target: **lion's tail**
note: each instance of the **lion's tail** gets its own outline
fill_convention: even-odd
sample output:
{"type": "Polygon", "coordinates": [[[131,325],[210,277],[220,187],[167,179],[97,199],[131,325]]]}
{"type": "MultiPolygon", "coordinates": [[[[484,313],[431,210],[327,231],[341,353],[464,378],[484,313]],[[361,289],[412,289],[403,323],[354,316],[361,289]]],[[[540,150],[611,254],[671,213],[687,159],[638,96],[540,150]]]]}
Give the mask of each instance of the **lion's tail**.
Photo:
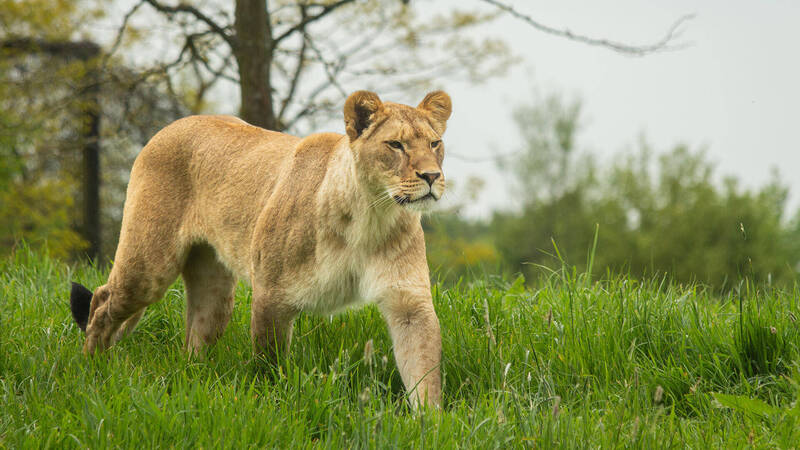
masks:
{"type": "Polygon", "coordinates": [[[70,297],[70,307],[73,318],[80,328],[81,330],[85,332],[89,317],[91,301],[93,294],[88,288],[78,283],[72,282],[70,297]]]}

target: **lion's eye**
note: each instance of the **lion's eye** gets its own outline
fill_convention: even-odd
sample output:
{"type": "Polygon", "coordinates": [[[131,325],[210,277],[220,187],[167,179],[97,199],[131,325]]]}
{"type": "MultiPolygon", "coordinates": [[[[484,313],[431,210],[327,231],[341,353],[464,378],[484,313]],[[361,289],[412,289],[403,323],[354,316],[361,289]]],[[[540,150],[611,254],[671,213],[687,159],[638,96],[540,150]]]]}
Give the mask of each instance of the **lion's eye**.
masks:
{"type": "Polygon", "coordinates": [[[398,150],[404,150],[402,143],[398,141],[392,140],[394,141],[387,141],[386,144],[390,146],[392,148],[398,150]]]}
{"type": "Polygon", "coordinates": [[[441,140],[435,140],[437,141],[433,141],[430,143],[430,147],[433,149],[437,149],[440,146],[441,142],[441,140]]]}

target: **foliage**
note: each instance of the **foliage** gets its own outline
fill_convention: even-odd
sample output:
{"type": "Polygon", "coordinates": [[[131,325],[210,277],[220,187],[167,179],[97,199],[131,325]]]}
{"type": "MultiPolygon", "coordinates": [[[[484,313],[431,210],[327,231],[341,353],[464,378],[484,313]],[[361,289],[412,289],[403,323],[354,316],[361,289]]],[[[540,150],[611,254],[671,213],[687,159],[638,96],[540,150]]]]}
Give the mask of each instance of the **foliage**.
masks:
{"type": "Polygon", "coordinates": [[[67,189],[56,181],[50,180],[41,183],[25,184],[14,182],[6,189],[0,191],[0,243],[0,252],[12,251],[19,242],[27,242],[38,248],[47,248],[54,257],[67,258],[73,252],[82,248],[84,244],[80,237],[72,228],[70,215],[74,206],[67,189]]]}
{"type": "Polygon", "coordinates": [[[136,331],[104,355],[90,359],[80,354],[83,335],[69,316],[67,300],[70,279],[94,287],[105,281],[108,272],[81,265],[72,267],[24,248],[0,262],[0,404],[0,447],[285,447],[469,447],[482,448],[539,447],[740,448],[791,448],[800,440],[798,419],[800,340],[796,319],[800,312],[800,292],[749,284],[723,297],[696,286],[681,286],[657,279],[640,282],[625,276],[596,282],[568,267],[545,278],[513,281],[492,277],[465,278],[447,288],[435,284],[432,292],[443,330],[444,410],[417,415],[407,409],[391,352],[391,343],[377,308],[369,307],[330,318],[301,315],[297,322],[291,352],[274,368],[252,358],[249,338],[250,289],[239,287],[232,321],[219,343],[202,358],[188,358],[182,351],[184,294],[179,282],[162,301],[151,306],[136,331]],[[365,343],[372,339],[373,357],[364,359],[365,343]]]}
{"type": "MultiPolygon", "coordinates": [[[[74,229],[74,199],[77,186],[71,167],[75,165],[74,156],[49,140],[45,143],[42,139],[45,135],[53,139],[58,133],[58,120],[44,124],[41,116],[30,111],[40,106],[24,105],[13,84],[0,83],[0,98],[5,108],[0,114],[0,210],[0,255],[4,255],[13,250],[14,246],[23,239],[37,248],[48,247],[54,256],[67,257],[85,245],[74,229]]],[[[0,62],[0,70],[8,69],[7,60],[0,62]]],[[[62,139],[61,143],[68,147],[69,143],[62,139]]]]}
{"type": "Polygon", "coordinates": [[[0,22],[5,25],[0,32],[0,157],[0,253],[5,255],[22,239],[35,246],[47,246],[53,254],[62,257],[76,257],[86,244],[77,233],[82,228],[83,180],[82,151],[87,142],[87,112],[96,108],[99,101],[102,180],[101,219],[105,229],[103,246],[108,256],[115,246],[128,174],[135,155],[158,128],[185,113],[176,99],[122,64],[118,59],[104,57],[86,58],[75,55],[95,44],[80,40],[102,15],[103,8],[94,1],[37,0],[32,2],[0,1],[0,22]],[[31,42],[23,48],[10,44],[21,40],[31,42]]]}
{"type": "Polygon", "coordinates": [[[448,211],[423,219],[423,225],[426,236],[427,257],[429,266],[439,279],[453,282],[466,275],[486,271],[496,273],[500,263],[500,256],[492,242],[490,237],[488,224],[477,222],[467,222],[461,219],[455,211],[448,211]]]}
{"type": "Polygon", "coordinates": [[[587,267],[587,251],[593,248],[595,233],[599,226],[599,238],[594,266],[596,273],[628,272],[638,277],[666,273],[672,279],[683,282],[699,281],[720,288],[730,288],[745,278],[759,282],[794,283],[800,270],[800,236],[797,219],[790,221],[786,214],[787,189],[778,178],[756,190],[741,189],[735,178],[727,178],[720,184],[714,175],[714,167],[702,152],[695,152],[681,145],[654,160],[651,148],[642,141],[637,152],[616,157],[607,167],[599,167],[591,156],[576,150],[580,121],[578,104],[563,105],[557,97],[550,97],[540,104],[517,110],[516,118],[526,143],[521,152],[500,164],[515,175],[515,186],[521,204],[518,210],[496,213],[490,227],[498,250],[510,267],[530,275],[541,265],[559,267],[562,259],[583,269],[587,267]]]}
{"type": "MultiPolygon", "coordinates": [[[[457,202],[422,218],[422,224],[425,235],[428,265],[439,280],[452,283],[462,277],[486,272],[497,273],[500,268],[501,259],[492,241],[490,226],[487,222],[464,220],[460,214],[465,204],[457,202]]],[[[460,198],[467,201],[475,201],[483,186],[483,180],[477,177],[471,177],[465,182],[463,187],[455,185],[452,181],[448,182],[447,194],[448,198],[460,198]]]]}
{"type": "Polygon", "coordinates": [[[0,0],[0,20],[4,34],[12,36],[37,36],[50,39],[68,39],[74,37],[74,32],[79,23],[95,18],[102,14],[102,10],[91,0],[82,0],[78,1],[70,0],[0,0]]]}

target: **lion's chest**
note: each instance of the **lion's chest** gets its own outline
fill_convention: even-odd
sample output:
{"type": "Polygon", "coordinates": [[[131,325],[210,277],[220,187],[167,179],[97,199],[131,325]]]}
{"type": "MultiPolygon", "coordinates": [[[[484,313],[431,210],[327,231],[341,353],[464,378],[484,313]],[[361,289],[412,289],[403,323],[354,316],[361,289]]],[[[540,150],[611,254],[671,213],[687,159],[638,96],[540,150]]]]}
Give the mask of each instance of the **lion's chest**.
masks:
{"type": "Polygon", "coordinates": [[[320,314],[331,314],[367,302],[380,300],[387,292],[386,271],[392,264],[380,249],[386,247],[385,242],[390,239],[393,221],[382,222],[355,214],[339,213],[328,213],[316,228],[313,250],[302,259],[302,269],[292,278],[289,301],[299,309],[320,314]]]}
{"type": "Polygon", "coordinates": [[[337,253],[339,254],[324,255],[304,270],[304,276],[298,277],[290,290],[290,301],[301,310],[318,314],[333,314],[365,302],[361,287],[365,266],[364,262],[356,255],[337,253]]]}

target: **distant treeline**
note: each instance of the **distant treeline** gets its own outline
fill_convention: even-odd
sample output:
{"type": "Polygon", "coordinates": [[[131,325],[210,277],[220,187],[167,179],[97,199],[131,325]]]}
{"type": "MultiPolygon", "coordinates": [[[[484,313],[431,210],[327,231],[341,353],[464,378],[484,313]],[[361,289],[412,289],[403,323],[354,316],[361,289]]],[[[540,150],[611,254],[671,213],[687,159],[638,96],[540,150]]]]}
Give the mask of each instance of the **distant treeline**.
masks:
{"type": "Polygon", "coordinates": [[[566,264],[582,271],[591,263],[593,274],[600,276],[609,272],[624,272],[638,277],[663,275],[679,282],[698,282],[726,290],[746,279],[761,283],[796,284],[800,270],[800,212],[787,213],[787,187],[775,176],[771,182],[755,190],[741,188],[735,177],[716,178],[713,165],[704,154],[681,145],[655,158],[647,143],[641,142],[637,149],[601,165],[590,155],[575,148],[579,130],[580,104],[566,104],[554,96],[532,106],[519,109],[515,116],[526,145],[515,155],[500,161],[500,167],[513,175],[516,209],[495,213],[488,221],[469,221],[450,211],[427,219],[429,261],[442,277],[452,280],[470,271],[501,268],[530,278],[566,264]]]}

